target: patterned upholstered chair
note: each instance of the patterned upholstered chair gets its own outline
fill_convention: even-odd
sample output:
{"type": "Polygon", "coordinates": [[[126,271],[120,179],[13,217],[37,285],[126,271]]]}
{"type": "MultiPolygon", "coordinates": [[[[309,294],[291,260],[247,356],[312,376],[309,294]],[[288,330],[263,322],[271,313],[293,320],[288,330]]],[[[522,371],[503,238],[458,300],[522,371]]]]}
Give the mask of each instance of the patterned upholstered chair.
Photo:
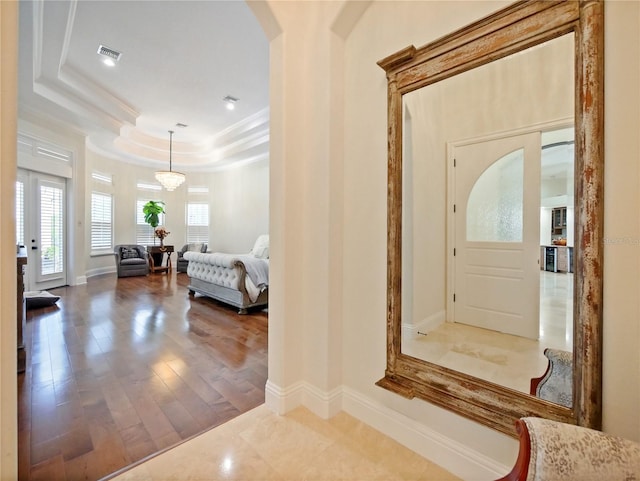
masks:
{"type": "Polygon", "coordinates": [[[146,250],[142,245],[116,245],[114,248],[115,259],[118,277],[123,277],[145,275],[149,274],[149,262],[146,250]]]}
{"type": "Polygon", "coordinates": [[[591,429],[540,418],[526,417],[517,421],[516,426],[520,441],[519,453],[513,470],[498,481],[577,481],[640,480],[640,444],[591,429]]]}
{"type": "Polygon", "coordinates": [[[547,348],[543,353],[549,360],[547,371],[540,377],[531,379],[530,388],[530,394],[542,399],[568,407],[573,407],[572,391],[573,389],[573,354],[570,352],[551,348],[547,348]]]}
{"type": "Polygon", "coordinates": [[[205,253],[208,247],[206,243],[188,243],[183,246],[177,253],[177,257],[176,266],[177,272],[187,272],[189,261],[182,256],[188,251],[205,253]]]}

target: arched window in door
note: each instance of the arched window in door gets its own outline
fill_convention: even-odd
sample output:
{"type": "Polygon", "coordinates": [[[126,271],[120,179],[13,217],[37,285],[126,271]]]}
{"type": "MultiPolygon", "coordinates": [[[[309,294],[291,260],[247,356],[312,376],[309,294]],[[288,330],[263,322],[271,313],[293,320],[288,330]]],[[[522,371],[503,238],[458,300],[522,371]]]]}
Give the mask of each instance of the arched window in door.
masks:
{"type": "Polygon", "coordinates": [[[490,165],[477,179],[468,198],[466,224],[467,241],[488,242],[522,242],[523,236],[523,191],[524,149],[519,149],[500,158],[490,165]]]}

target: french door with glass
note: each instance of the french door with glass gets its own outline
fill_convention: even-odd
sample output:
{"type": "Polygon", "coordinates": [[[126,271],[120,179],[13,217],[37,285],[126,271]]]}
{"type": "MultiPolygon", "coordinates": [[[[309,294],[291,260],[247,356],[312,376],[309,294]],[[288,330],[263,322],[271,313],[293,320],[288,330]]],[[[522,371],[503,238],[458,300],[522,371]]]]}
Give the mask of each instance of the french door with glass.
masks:
{"type": "Polygon", "coordinates": [[[21,236],[27,250],[28,256],[26,288],[31,291],[43,290],[67,285],[66,261],[67,257],[66,246],[66,179],[32,171],[19,170],[17,182],[17,219],[18,233],[17,238],[19,243],[21,236]]]}

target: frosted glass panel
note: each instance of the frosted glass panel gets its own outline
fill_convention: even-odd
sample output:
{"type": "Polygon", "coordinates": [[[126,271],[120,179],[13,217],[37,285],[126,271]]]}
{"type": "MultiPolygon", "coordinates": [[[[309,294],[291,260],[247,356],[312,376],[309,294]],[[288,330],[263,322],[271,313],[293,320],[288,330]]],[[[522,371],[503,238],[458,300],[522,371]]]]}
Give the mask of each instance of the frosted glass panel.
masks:
{"type": "Polygon", "coordinates": [[[466,226],[468,241],[500,242],[522,242],[523,234],[523,181],[524,149],[519,149],[499,159],[480,175],[473,187],[468,199],[466,226]]]}

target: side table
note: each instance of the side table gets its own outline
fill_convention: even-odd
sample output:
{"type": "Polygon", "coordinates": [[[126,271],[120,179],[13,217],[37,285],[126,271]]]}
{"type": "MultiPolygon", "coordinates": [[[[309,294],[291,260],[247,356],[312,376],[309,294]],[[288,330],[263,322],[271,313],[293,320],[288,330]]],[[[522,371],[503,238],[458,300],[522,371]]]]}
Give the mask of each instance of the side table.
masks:
{"type": "Polygon", "coordinates": [[[174,251],[174,245],[164,245],[162,246],[147,246],[147,252],[149,256],[150,268],[150,272],[154,273],[157,272],[171,272],[171,255],[174,251]],[[164,254],[167,254],[166,259],[166,263],[163,262],[164,254]]]}

